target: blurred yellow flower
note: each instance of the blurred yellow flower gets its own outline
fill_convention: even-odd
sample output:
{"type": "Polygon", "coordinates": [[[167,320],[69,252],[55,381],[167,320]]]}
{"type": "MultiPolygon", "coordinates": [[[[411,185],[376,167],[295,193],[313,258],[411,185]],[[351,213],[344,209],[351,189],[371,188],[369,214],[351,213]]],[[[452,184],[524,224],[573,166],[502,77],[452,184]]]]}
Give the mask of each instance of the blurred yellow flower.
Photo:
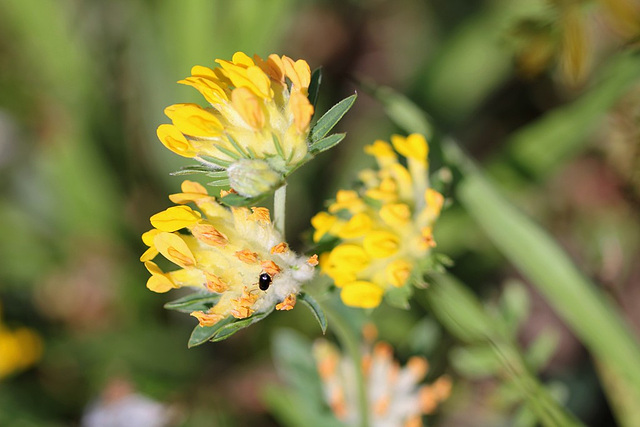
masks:
{"type": "Polygon", "coordinates": [[[140,257],[151,275],[146,286],[154,292],[166,292],[172,289],[189,286],[219,297],[213,306],[208,309],[195,310],[190,314],[197,318],[201,326],[211,326],[230,316],[239,319],[249,318],[254,314],[267,312],[274,308],[281,310],[290,310],[294,305],[302,284],[313,277],[316,258],[307,259],[291,251],[271,222],[269,210],[261,207],[245,208],[225,208],[198,183],[184,180],[181,193],[169,196],[171,200],[182,205],[172,207],[152,216],[150,221],[155,228],[143,235],[143,241],[150,248],[140,257]],[[152,260],[159,254],[180,268],[166,273],[152,260]],[[194,202],[203,214],[183,204],[194,202]]]}
{"type": "Polygon", "coordinates": [[[422,135],[414,134],[407,137],[396,135],[392,136],[392,144],[379,140],[364,148],[365,152],[377,158],[378,170],[362,170],[359,175],[362,185],[359,191],[341,190],[337,193],[335,202],[328,206],[328,212],[320,212],[310,220],[314,228],[313,241],[318,242],[324,239],[338,239],[338,244],[327,254],[323,254],[320,264],[323,272],[330,276],[341,290],[342,301],[347,305],[368,308],[379,306],[385,290],[407,286],[407,281],[418,262],[426,257],[435,243],[432,233],[432,226],[439,215],[444,202],[443,195],[428,187],[428,144],[422,135]],[[398,153],[406,157],[409,169],[402,165],[398,153]]]}
{"type": "Polygon", "coordinates": [[[165,113],[173,123],[160,125],[157,131],[158,138],[170,150],[182,156],[194,158],[209,167],[229,170],[230,186],[243,196],[253,197],[278,187],[285,176],[308,158],[307,136],[314,109],[308,99],[308,92],[311,76],[309,65],[303,60],[295,61],[288,57],[272,54],[265,60],[256,55],[252,58],[241,52],[236,52],[230,61],[217,59],[218,67],[212,68],[197,66],[192,68],[190,76],[178,82],[196,88],[210,104],[207,109],[195,104],[175,104],[166,108],[165,113]]]}
{"type": "MultiPolygon", "coordinates": [[[[423,414],[431,414],[436,410],[438,405],[447,399],[451,393],[452,383],[448,376],[442,376],[429,385],[420,385],[428,370],[428,361],[421,357],[411,357],[406,366],[402,367],[393,358],[393,350],[388,344],[379,342],[372,349],[368,349],[363,358],[362,369],[364,373],[367,390],[369,413],[369,422],[372,427],[397,426],[418,427],[423,425],[421,418],[423,414]]],[[[336,417],[348,426],[360,426],[361,422],[356,399],[357,389],[353,364],[351,359],[342,355],[334,345],[325,340],[320,340],[315,343],[313,351],[326,400],[336,417]]]]}
{"type": "Polygon", "coordinates": [[[12,374],[28,368],[33,365],[41,358],[43,345],[40,336],[34,331],[25,327],[21,327],[14,329],[10,329],[0,322],[0,380],[12,374]]]}

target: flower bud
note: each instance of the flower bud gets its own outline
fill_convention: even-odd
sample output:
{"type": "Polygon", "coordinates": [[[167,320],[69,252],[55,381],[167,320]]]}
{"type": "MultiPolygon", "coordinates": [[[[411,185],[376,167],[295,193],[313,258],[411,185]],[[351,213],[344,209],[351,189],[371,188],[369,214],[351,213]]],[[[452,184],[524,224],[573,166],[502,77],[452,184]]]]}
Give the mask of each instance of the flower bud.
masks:
{"type": "Polygon", "coordinates": [[[281,175],[270,168],[267,162],[260,160],[254,160],[242,159],[228,166],[227,171],[231,188],[241,195],[247,197],[256,197],[277,188],[282,179],[281,175]]]}

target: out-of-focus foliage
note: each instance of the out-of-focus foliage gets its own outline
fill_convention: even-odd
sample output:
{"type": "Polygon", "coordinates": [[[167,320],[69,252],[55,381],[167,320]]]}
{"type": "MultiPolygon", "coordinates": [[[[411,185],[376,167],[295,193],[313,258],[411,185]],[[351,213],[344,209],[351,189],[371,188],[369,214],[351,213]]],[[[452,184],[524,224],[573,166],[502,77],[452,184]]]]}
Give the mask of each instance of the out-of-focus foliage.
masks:
{"type": "MultiPolygon", "coordinates": [[[[320,112],[359,89],[359,99],[335,130],[349,134],[339,145],[314,159],[289,177],[287,236],[295,250],[304,251],[311,216],[325,208],[323,202],[356,178],[356,172],[372,162],[360,154],[364,145],[396,133],[428,112],[430,117],[418,131],[430,138],[433,171],[443,165],[438,143],[454,136],[501,187],[512,201],[540,224],[586,279],[598,285],[611,302],[638,330],[640,308],[640,213],[640,65],[637,53],[639,5],[635,0],[569,1],[518,0],[423,2],[412,0],[359,2],[283,0],[129,0],[8,0],[0,2],[0,219],[0,300],[7,329],[28,328],[42,337],[43,353],[35,366],[0,380],[0,426],[61,426],[78,424],[91,410],[144,397],[147,408],[162,408],[171,426],[300,424],[310,414],[331,417],[326,406],[309,407],[299,402],[317,401],[322,391],[302,337],[273,333],[283,326],[295,326],[299,333],[314,338],[321,332],[308,309],[279,312],[226,341],[188,350],[185,343],[197,320],[162,310],[167,299],[144,288],[148,275],[137,260],[145,248],[138,236],[148,229],[148,216],[169,207],[165,195],[178,192],[181,180],[168,174],[187,164],[164,149],[155,134],[166,106],[178,101],[201,102],[192,90],[175,84],[195,65],[212,66],[214,58],[229,58],[236,50],[263,55],[276,51],[324,68],[323,87],[317,103],[320,112]],[[380,104],[366,94],[367,82],[385,85],[407,95],[420,109],[408,102],[380,104]],[[260,386],[277,382],[270,354],[271,346],[301,365],[279,367],[290,389],[275,386],[262,394],[260,386]]],[[[637,425],[639,418],[627,386],[586,353],[582,345],[553,312],[554,300],[567,297],[549,292],[544,299],[529,283],[530,315],[525,317],[517,291],[503,290],[495,284],[534,270],[550,278],[556,269],[538,253],[526,267],[527,248],[503,235],[500,254],[456,200],[449,186],[459,178],[442,168],[439,186],[448,201],[434,230],[437,251],[453,258],[452,274],[459,278],[478,301],[502,301],[509,340],[529,349],[528,368],[539,368],[547,383],[560,383],[569,409],[587,425],[613,425],[612,410],[621,424],[637,425]],[[559,338],[553,356],[536,338],[541,330],[555,330],[559,338]]],[[[402,362],[414,355],[428,356],[434,378],[462,363],[469,373],[494,372],[483,348],[458,346],[459,335],[442,330],[419,292],[408,311],[383,304],[371,315],[383,339],[395,347],[402,362]]],[[[515,422],[510,405],[494,377],[455,376],[452,396],[428,423],[491,425],[515,422]]],[[[582,339],[590,333],[570,325],[582,339]]]]}

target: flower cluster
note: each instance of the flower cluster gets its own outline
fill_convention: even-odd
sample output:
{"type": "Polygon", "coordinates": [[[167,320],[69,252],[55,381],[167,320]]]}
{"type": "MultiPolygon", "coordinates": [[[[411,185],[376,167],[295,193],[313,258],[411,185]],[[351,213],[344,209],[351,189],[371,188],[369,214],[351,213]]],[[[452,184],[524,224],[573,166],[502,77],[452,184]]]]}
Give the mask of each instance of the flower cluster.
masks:
{"type": "MultiPolygon", "coordinates": [[[[412,357],[403,368],[393,358],[393,349],[386,343],[377,343],[372,350],[364,355],[362,368],[366,379],[370,426],[376,427],[391,426],[422,427],[421,415],[433,413],[439,404],[449,397],[452,385],[449,377],[445,376],[438,378],[432,385],[420,385],[428,370],[428,361],[421,357],[412,357]]],[[[354,366],[349,358],[342,356],[335,346],[324,340],[319,340],[314,347],[314,354],[321,379],[326,400],[337,418],[349,426],[361,426],[356,399],[357,393],[354,366]]]]}
{"type": "Polygon", "coordinates": [[[20,327],[16,329],[10,329],[0,322],[0,379],[4,378],[16,372],[18,372],[30,367],[40,359],[42,352],[42,342],[40,336],[30,329],[25,327],[20,327]]]}
{"type": "Polygon", "coordinates": [[[419,261],[423,260],[435,243],[432,233],[432,227],[440,212],[445,198],[439,193],[428,187],[428,145],[424,137],[418,134],[413,134],[407,137],[393,135],[390,143],[378,140],[365,148],[365,152],[375,157],[378,165],[378,170],[366,169],[359,174],[360,190],[340,190],[326,212],[321,212],[312,218],[311,222],[314,228],[313,241],[318,242],[338,239],[339,243],[330,252],[322,254],[320,261],[322,271],[332,278],[341,291],[342,300],[346,305],[369,308],[379,305],[386,290],[408,286],[409,278],[419,261]],[[408,168],[401,164],[398,153],[407,159],[408,168]]]}
{"type": "Polygon", "coordinates": [[[309,65],[303,60],[294,61],[286,56],[271,55],[265,60],[256,55],[252,58],[241,52],[237,52],[230,61],[217,59],[219,66],[213,69],[201,66],[192,67],[191,76],[178,82],[196,88],[211,105],[208,109],[195,104],[175,104],[166,108],[165,113],[173,123],[160,125],[157,131],[160,141],[168,148],[181,156],[194,158],[204,165],[216,169],[227,169],[230,187],[245,197],[255,197],[278,187],[285,176],[308,158],[307,136],[314,109],[307,96],[311,78],[309,65]]]}
{"type": "Polygon", "coordinates": [[[152,216],[150,220],[154,228],[143,235],[143,241],[150,248],[140,257],[151,275],[147,283],[148,288],[156,292],[166,292],[172,289],[187,286],[196,288],[213,297],[208,300],[212,306],[192,311],[191,315],[198,319],[200,326],[212,326],[224,319],[245,319],[255,314],[270,312],[274,307],[279,310],[290,310],[295,304],[297,295],[303,282],[307,281],[313,276],[318,257],[304,258],[291,251],[271,222],[269,210],[261,207],[246,208],[238,207],[229,209],[219,204],[215,197],[209,195],[204,187],[196,182],[183,181],[181,193],[171,195],[169,199],[178,204],[152,216]],[[159,254],[180,268],[166,273],[152,260],[159,254]],[[185,205],[191,202],[196,203],[199,211],[185,205]]]}

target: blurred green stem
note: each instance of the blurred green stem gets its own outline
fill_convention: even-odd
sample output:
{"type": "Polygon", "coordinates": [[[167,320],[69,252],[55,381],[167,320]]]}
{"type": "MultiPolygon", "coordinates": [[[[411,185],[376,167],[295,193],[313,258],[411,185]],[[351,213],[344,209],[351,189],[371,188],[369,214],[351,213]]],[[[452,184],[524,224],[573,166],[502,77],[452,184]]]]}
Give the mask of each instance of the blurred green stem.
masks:
{"type": "Polygon", "coordinates": [[[550,236],[504,199],[453,140],[443,142],[443,150],[448,163],[457,166],[464,175],[458,186],[457,196],[464,207],[484,230],[494,243],[537,288],[594,355],[629,383],[636,392],[640,393],[640,346],[616,309],[598,288],[582,275],[564,252],[550,236]]]}
{"type": "Polygon", "coordinates": [[[529,371],[519,348],[508,335],[500,323],[488,315],[481,302],[461,283],[450,275],[433,273],[428,276],[430,285],[425,292],[426,298],[432,312],[449,331],[460,340],[472,344],[489,346],[493,351],[493,356],[502,366],[502,374],[517,387],[521,397],[543,426],[578,426],[582,424],[554,400],[534,375],[529,371]]]}
{"type": "Polygon", "coordinates": [[[285,229],[286,207],[286,195],[287,185],[286,183],[276,190],[274,194],[274,221],[275,227],[281,234],[284,241],[285,238],[285,229]]]}
{"type": "Polygon", "coordinates": [[[367,390],[364,376],[362,368],[362,356],[360,346],[361,341],[357,330],[349,325],[348,320],[337,310],[327,304],[322,304],[322,307],[328,319],[328,322],[341,344],[342,349],[347,352],[352,360],[355,376],[357,383],[358,408],[362,427],[369,427],[369,416],[367,390]]]}

